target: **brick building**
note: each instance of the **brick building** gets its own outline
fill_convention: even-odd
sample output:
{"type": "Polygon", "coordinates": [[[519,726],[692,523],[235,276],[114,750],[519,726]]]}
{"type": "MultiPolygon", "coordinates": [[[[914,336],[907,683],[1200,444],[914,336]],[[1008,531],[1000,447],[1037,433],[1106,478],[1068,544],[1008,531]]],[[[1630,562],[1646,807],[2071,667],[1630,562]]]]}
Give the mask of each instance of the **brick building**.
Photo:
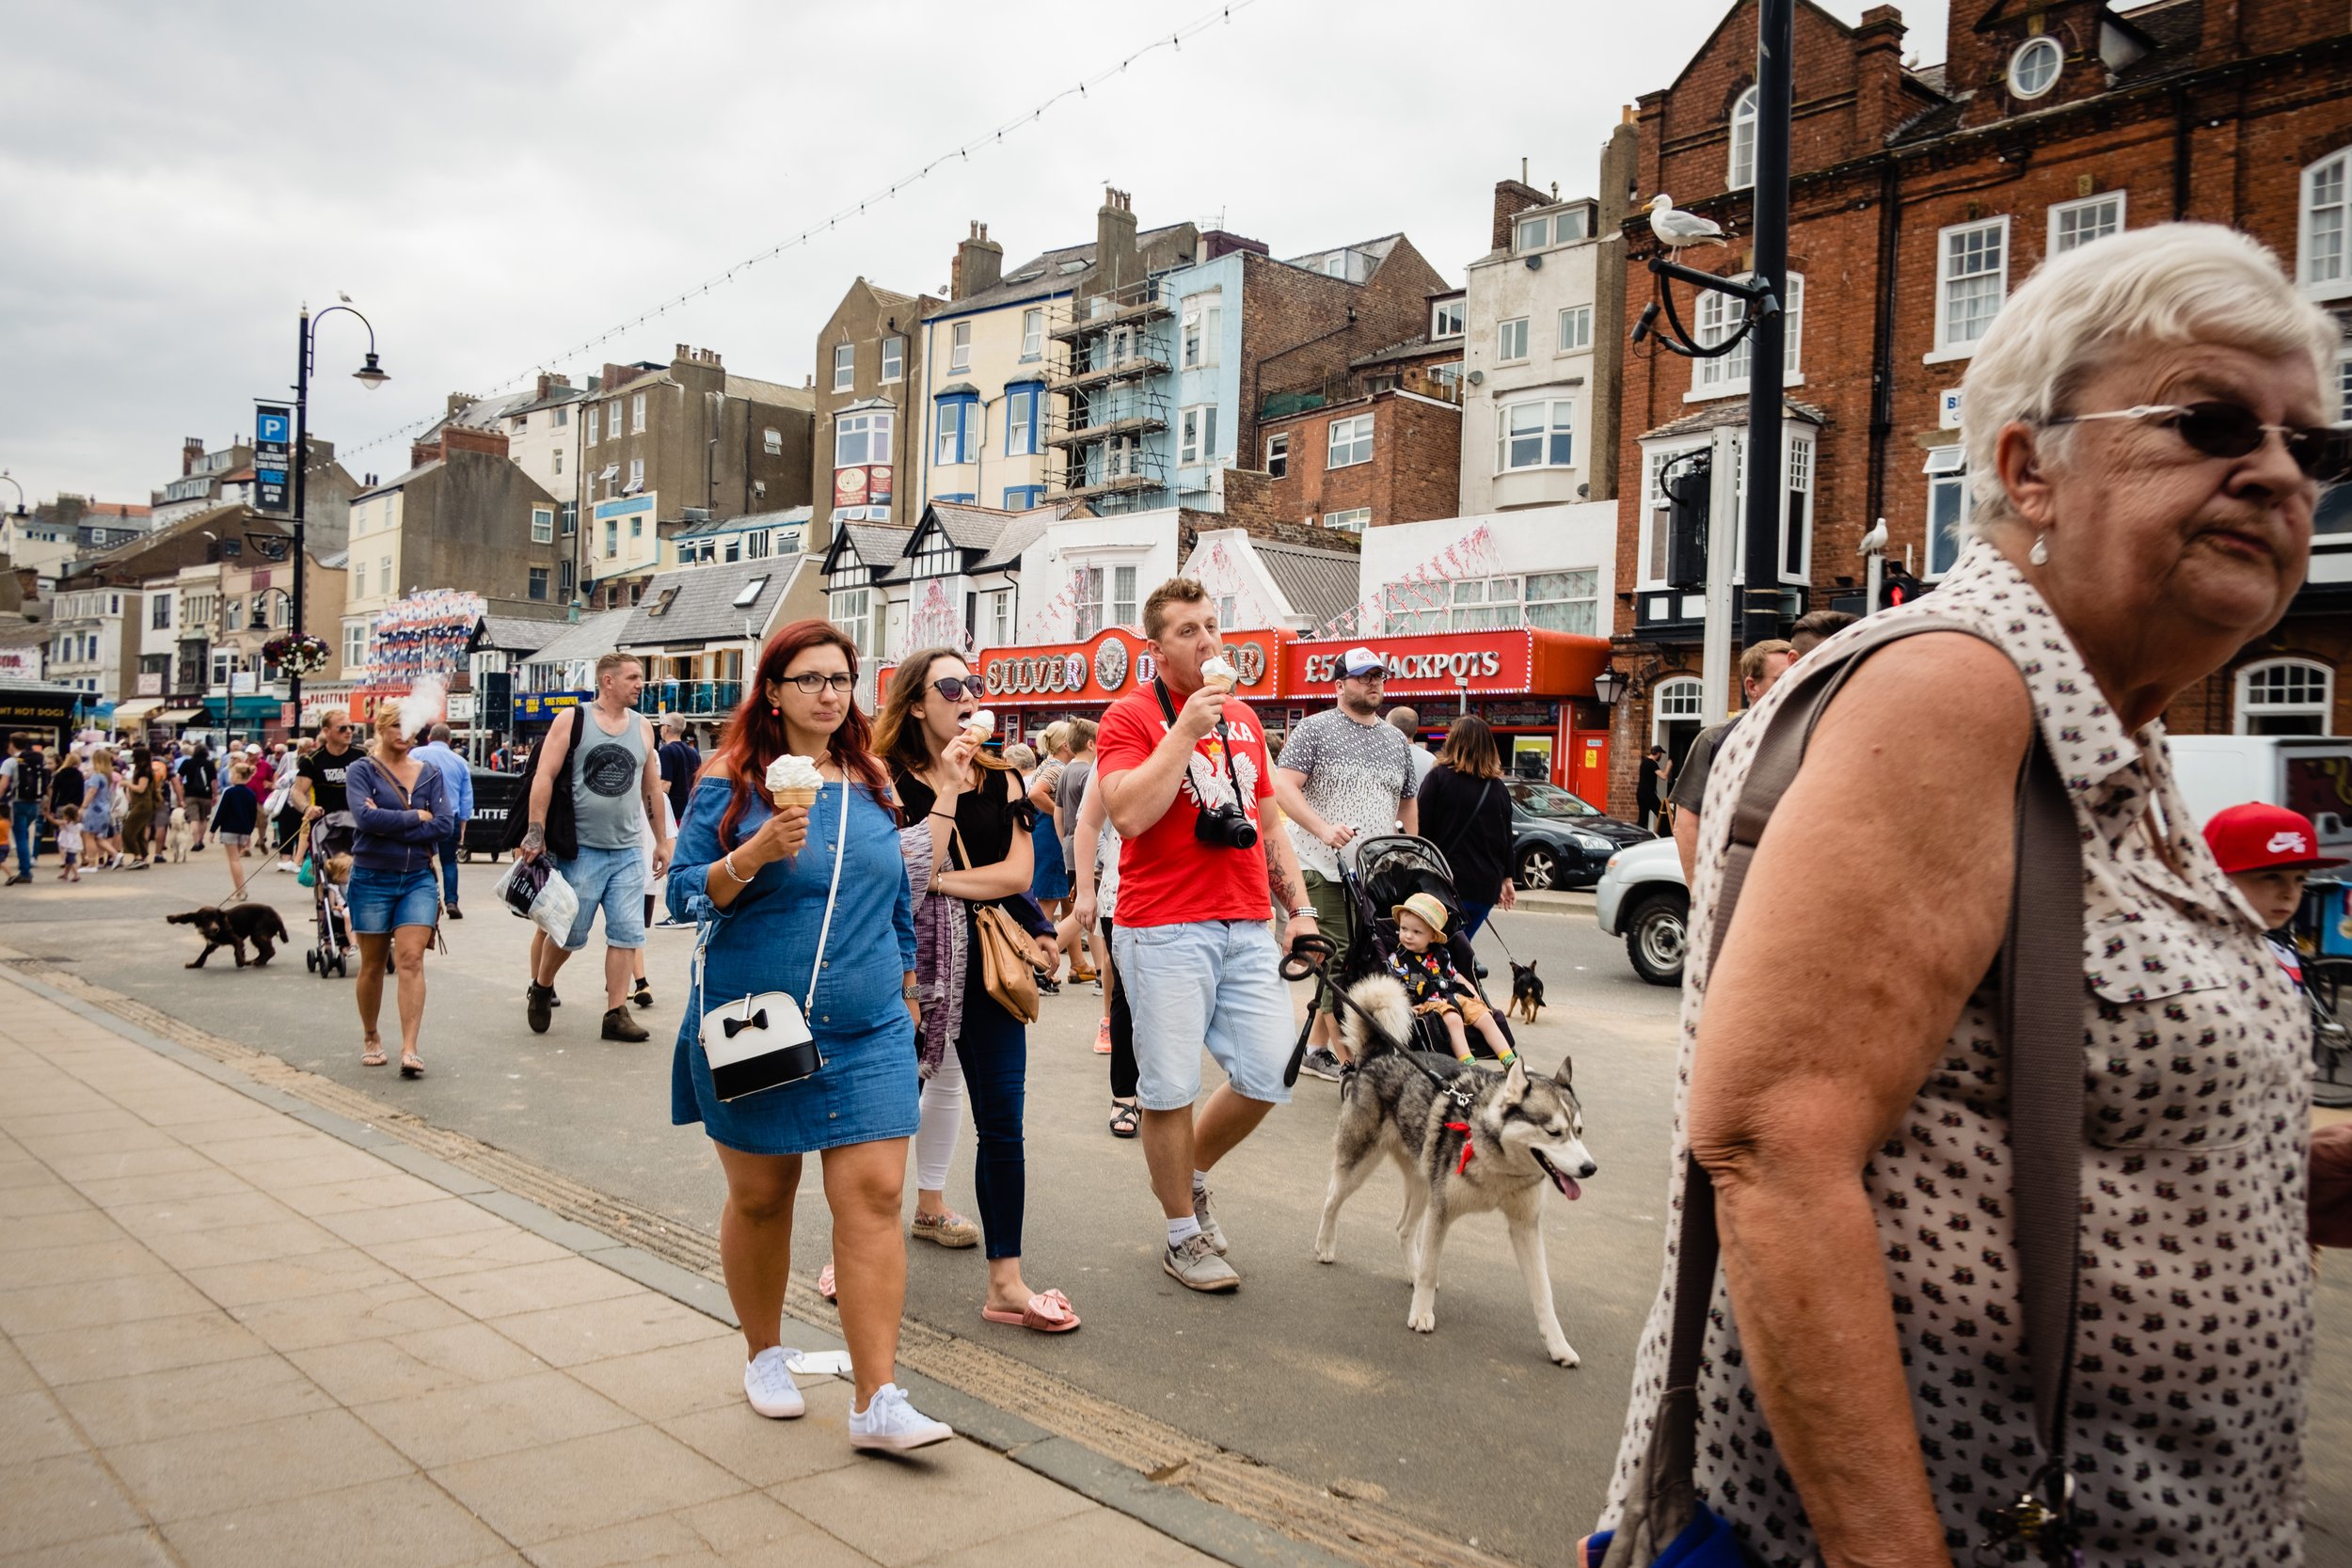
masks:
{"type": "Polygon", "coordinates": [[[854,280],[818,334],[814,417],[815,526],[804,547],[821,551],[832,540],[834,524],[853,521],[910,524],[915,513],[914,478],[922,460],[920,410],[909,389],[923,386],[921,319],[941,301],[884,289],[861,276],[854,280]]]}
{"type": "MultiPolygon", "coordinates": [[[[1379,379],[1402,383],[1292,414],[1260,420],[1258,444],[1272,481],[1270,501],[1276,515],[1353,532],[1372,527],[1449,516],[1454,514],[1461,459],[1462,405],[1448,395],[1454,388],[1426,377],[1415,360],[1373,356],[1380,366],[1379,379]]],[[[1441,350],[1443,362],[1457,362],[1459,348],[1441,350]]]]}
{"type": "MultiPolygon", "coordinates": [[[[2167,0],[2125,9],[2090,0],[1953,0],[1941,66],[1907,67],[1900,13],[1876,6],[1851,28],[1808,4],[1795,17],[1783,549],[1776,563],[1790,612],[1836,604],[1860,609],[1860,536],[1882,515],[1890,527],[1889,561],[1908,562],[1931,585],[1957,554],[1966,518],[1958,394],[1968,359],[2010,290],[2049,254],[2114,231],[2180,218],[2235,224],[2271,246],[2314,298],[2352,313],[2352,218],[2345,202],[2352,158],[2352,39],[2343,10],[2308,0],[2167,0]]],[[[1638,350],[1627,358],[1621,416],[1617,668],[1629,689],[1615,714],[1612,800],[1630,802],[1634,762],[1653,738],[1679,748],[1700,724],[1700,598],[1669,590],[1657,475],[1661,464],[1745,421],[1745,352],[1699,362],[1638,350]]],[[[1745,269],[1754,158],[1755,3],[1740,0],[1672,84],[1639,100],[1639,187],[1723,222],[1734,244],[1697,261],[1730,275],[1745,269]]],[[[2352,499],[2338,494],[2325,506],[2311,580],[2282,625],[2167,715],[2176,731],[2352,727],[2352,694],[2340,675],[2352,650],[2352,499]]],[[[1697,337],[1718,342],[1739,325],[1737,306],[1678,289],[1675,300],[1697,337]]],[[[1628,314],[1650,303],[1658,281],[1637,263],[1653,245],[1638,215],[1629,225],[1628,314]]],[[[2352,370],[2340,358],[2332,395],[2352,400],[2352,370]]]]}

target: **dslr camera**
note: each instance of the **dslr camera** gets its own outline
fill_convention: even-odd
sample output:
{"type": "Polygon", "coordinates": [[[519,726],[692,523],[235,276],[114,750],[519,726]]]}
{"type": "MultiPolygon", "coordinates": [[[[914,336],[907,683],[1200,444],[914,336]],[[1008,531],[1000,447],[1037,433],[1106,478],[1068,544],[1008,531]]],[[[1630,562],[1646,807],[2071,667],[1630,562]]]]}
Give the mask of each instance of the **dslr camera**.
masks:
{"type": "MultiPolygon", "coordinates": [[[[1245,850],[1255,847],[1259,841],[1259,830],[1239,805],[1221,802],[1216,806],[1200,810],[1196,816],[1194,832],[1198,841],[1214,847],[1245,850]]],[[[1230,750],[1227,762],[1231,772],[1230,750]]],[[[1236,779],[1236,796],[1240,792],[1236,779]]]]}

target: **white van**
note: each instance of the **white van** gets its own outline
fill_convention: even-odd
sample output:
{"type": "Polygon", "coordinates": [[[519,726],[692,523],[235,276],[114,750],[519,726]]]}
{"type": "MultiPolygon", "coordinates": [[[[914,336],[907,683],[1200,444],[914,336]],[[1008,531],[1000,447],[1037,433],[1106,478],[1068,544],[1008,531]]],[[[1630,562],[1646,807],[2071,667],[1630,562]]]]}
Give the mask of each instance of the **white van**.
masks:
{"type": "Polygon", "coordinates": [[[2352,856],[2352,738],[2321,736],[2175,735],[2167,737],[2178,784],[2198,827],[2225,807],[2254,800],[2299,811],[2315,824],[2324,853],[2352,856]]]}

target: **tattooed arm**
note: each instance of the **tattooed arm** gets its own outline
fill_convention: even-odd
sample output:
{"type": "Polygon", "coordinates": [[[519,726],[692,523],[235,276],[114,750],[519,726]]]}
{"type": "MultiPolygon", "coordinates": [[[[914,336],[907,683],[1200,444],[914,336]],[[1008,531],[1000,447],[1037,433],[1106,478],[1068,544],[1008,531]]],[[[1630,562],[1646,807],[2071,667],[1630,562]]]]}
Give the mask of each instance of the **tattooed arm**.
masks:
{"type": "Polygon", "coordinates": [[[1262,837],[1266,849],[1269,895],[1278,918],[1285,920],[1284,943],[1286,947],[1302,936],[1317,934],[1319,927],[1312,908],[1306,897],[1303,881],[1288,833],[1275,831],[1262,837]]]}

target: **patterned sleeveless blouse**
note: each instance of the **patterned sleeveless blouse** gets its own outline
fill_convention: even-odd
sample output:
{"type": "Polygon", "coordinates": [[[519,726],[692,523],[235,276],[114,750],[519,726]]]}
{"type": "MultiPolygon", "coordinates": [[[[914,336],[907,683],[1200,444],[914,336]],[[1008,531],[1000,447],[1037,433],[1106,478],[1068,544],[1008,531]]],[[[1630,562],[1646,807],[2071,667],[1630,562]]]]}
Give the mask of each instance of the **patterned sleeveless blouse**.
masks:
{"type": "MultiPolygon", "coordinates": [[[[2307,1022],[2249,908],[2214,863],[2174,784],[2160,723],[2127,735],[2045,601],[1995,549],[1974,544],[1930,598],[1887,613],[1962,620],[1988,633],[2017,665],[2081,828],[2085,866],[2083,1256],[2068,1438],[2086,1563],[2101,1568],[2169,1563],[2301,1564],[2305,1389],[2314,1325],[2305,1211],[2309,1104],[2307,1022]]],[[[2020,1349],[2003,1059],[1990,991],[1971,997],[1901,1125],[1866,1166],[1928,1476],[1955,1557],[1965,1563],[2036,1467],[2031,1384],[2020,1349]]],[[[1763,1562],[1793,1568],[1819,1561],[1817,1544],[1750,1386],[1720,1271],[1699,1381],[1698,1489],[1763,1562]]],[[[1664,1281],[1644,1334],[1608,1513],[1613,1521],[1662,1394],[1680,1214],[1688,1084],[1734,800],[1784,687],[1725,739],[1701,823],[1681,1035],[1664,1281]]]]}

